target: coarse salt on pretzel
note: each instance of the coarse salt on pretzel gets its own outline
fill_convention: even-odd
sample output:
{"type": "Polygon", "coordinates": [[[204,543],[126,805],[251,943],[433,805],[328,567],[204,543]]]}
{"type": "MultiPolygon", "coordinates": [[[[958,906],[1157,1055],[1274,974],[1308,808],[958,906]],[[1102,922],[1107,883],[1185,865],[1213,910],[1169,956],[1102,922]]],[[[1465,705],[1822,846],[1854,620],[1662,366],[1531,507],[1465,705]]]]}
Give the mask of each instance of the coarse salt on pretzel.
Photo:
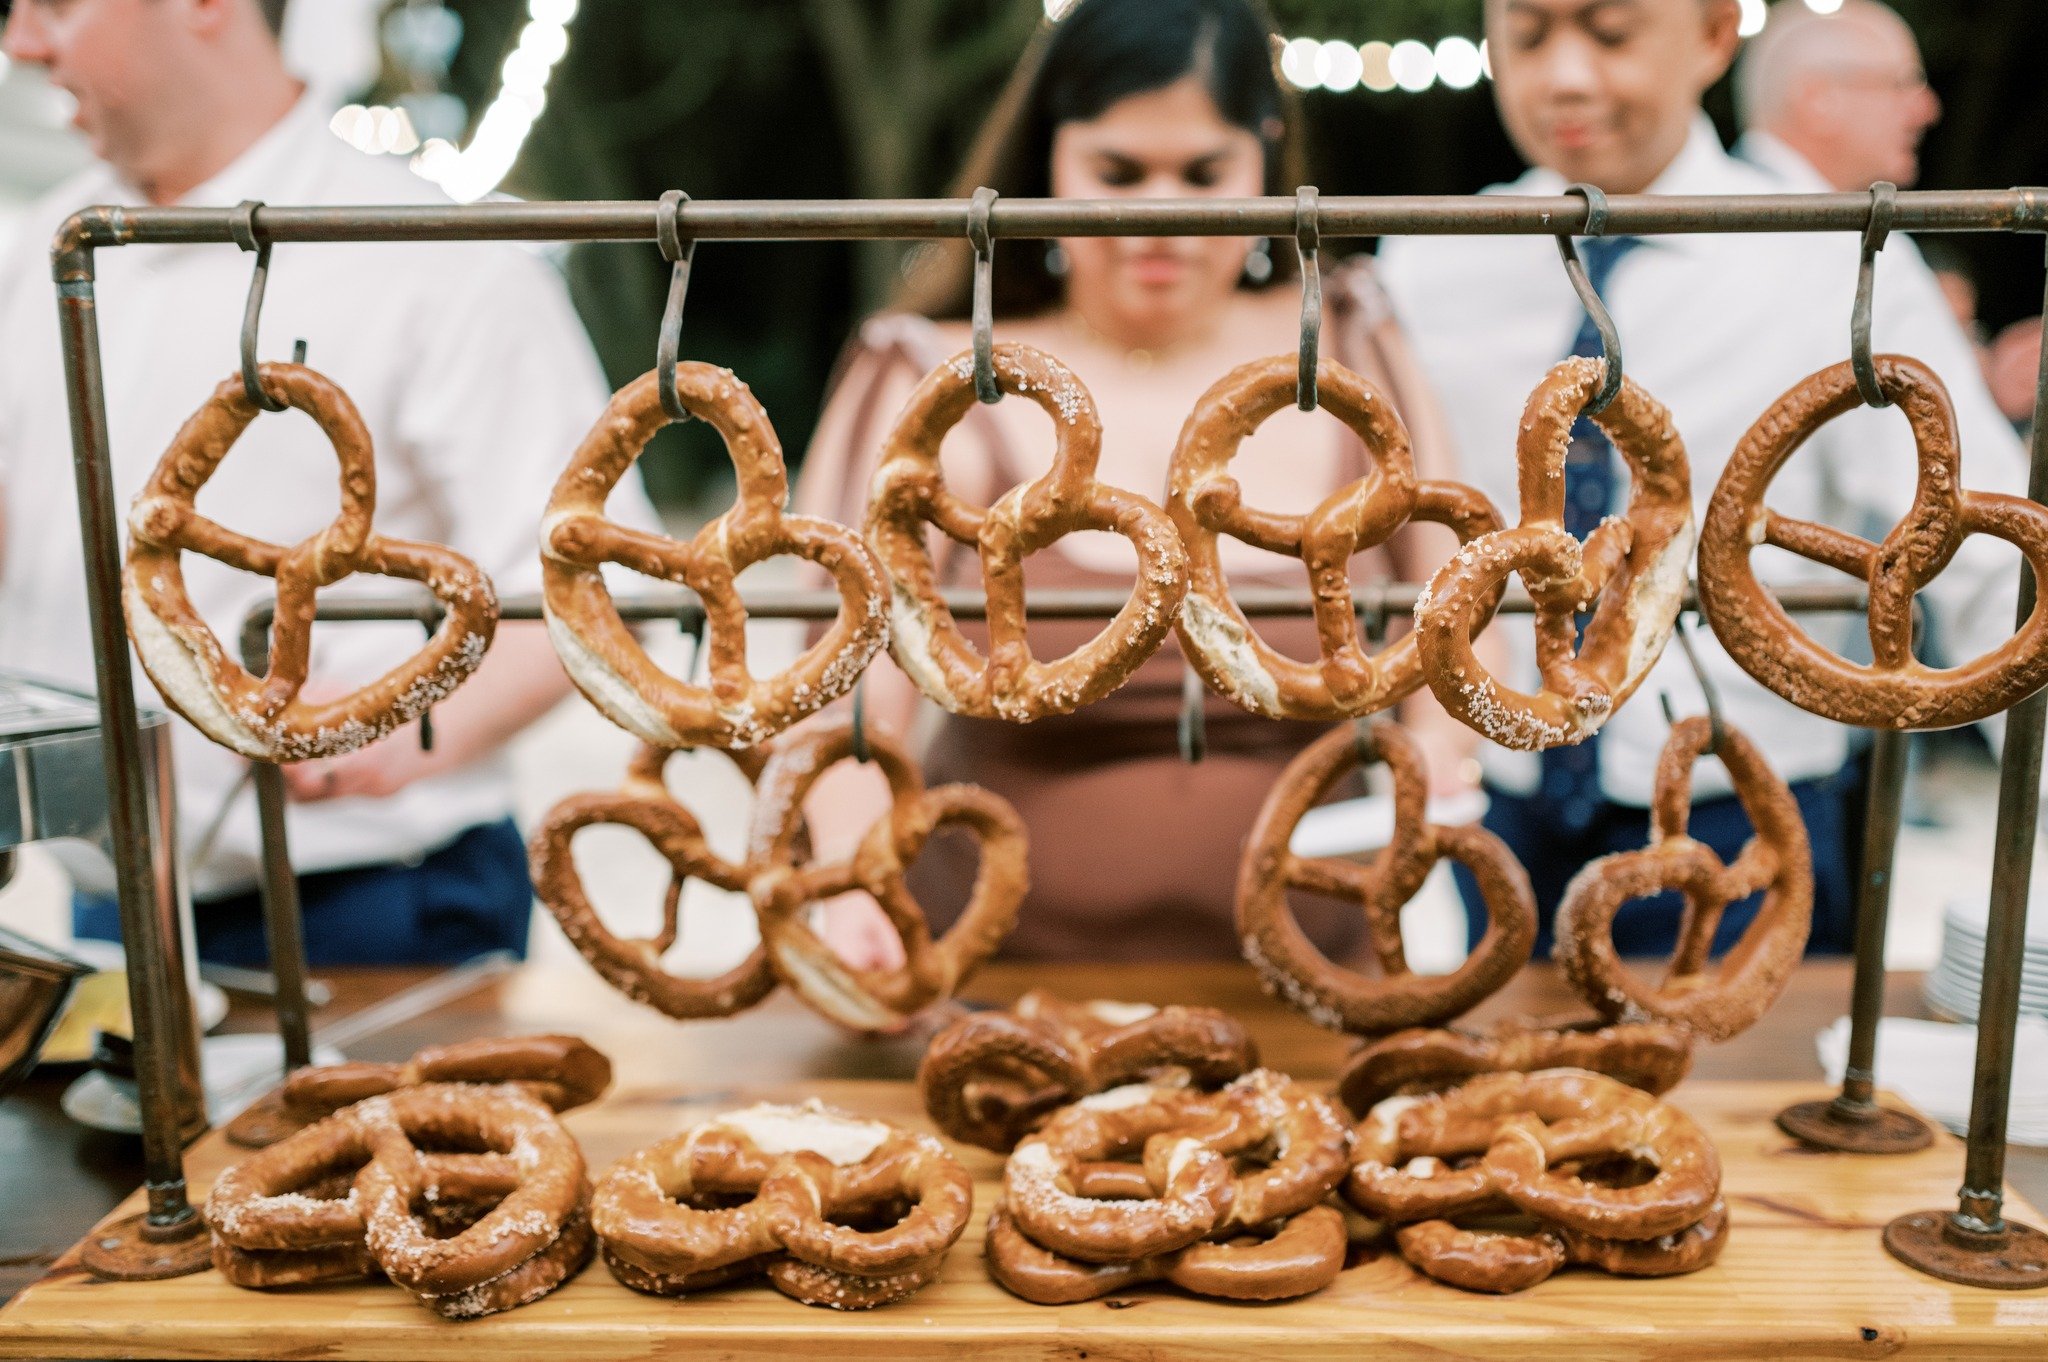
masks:
{"type": "Polygon", "coordinates": [[[1361,1117],[1389,1097],[1441,1092],[1482,1074],[1564,1068],[1591,1070],[1657,1096],[1676,1086],[1690,1068],[1693,1040],[1690,1030],[1663,1022],[1559,1025],[1506,1024],[1480,1034],[1437,1028],[1412,1028],[1367,1041],[1351,1054],[1338,1080],[1338,1092],[1348,1110],[1361,1117]]]}
{"type": "Polygon", "coordinates": [[[1499,989],[1527,959],[1537,928],[1534,897],[1526,873],[1500,840],[1479,826],[1436,826],[1425,821],[1428,780],[1418,748],[1404,730],[1388,720],[1374,720],[1364,740],[1350,725],[1334,729],[1289,762],[1259,813],[1242,858],[1236,898],[1236,919],[1244,956],[1254,965],[1267,989],[1325,1027],[1363,1034],[1447,1022],[1499,989]],[[1301,858],[1290,850],[1290,838],[1303,815],[1366,759],[1367,746],[1393,775],[1395,816],[1394,839],[1369,862],[1301,858]],[[1399,913],[1443,856],[1471,870],[1487,908],[1487,931],[1463,964],[1446,976],[1422,976],[1407,971],[1399,913]],[[1382,974],[1369,978],[1330,962],[1299,929],[1288,899],[1289,889],[1306,890],[1360,905],[1382,974]]]}
{"type": "MultiPolygon", "coordinates": [[[[1247,507],[1229,466],[1243,440],[1276,411],[1296,401],[1299,362],[1292,353],[1239,365],[1203,394],[1180,433],[1169,471],[1167,508],[1188,554],[1189,587],[1175,626],[1185,655],[1211,688],[1251,712],[1275,718],[1334,720],[1386,709],[1417,689],[1424,680],[1413,634],[1402,637],[1374,656],[1365,652],[1352,591],[1349,560],[1360,551],[1380,546],[1413,520],[1447,525],[1463,543],[1500,528],[1498,515],[1482,493],[1457,483],[1416,481],[1408,432],[1386,397],[1352,370],[1327,360],[1317,368],[1317,402],[1344,423],[1366,447],[1370,472],[1333,493],[1305,515],[1284,515],[1247,507]],[[1302,561],[1307,569],[1319,647],[1318,659],[1304,662],[1283,655],[1262,639],[1231,596],[1217,542],[1222,535],[1302,561]]],[[[1482,629],[1502,593],[1496,585],[1473,622],[1482,629]]]]}
{"type": "Polygon", "coordinates": [[[921,1063],[918,1080],[926,1111],[938,1128],[951,1138],[1005,1153],[1054,1110],[1091,1093],[1173,1072],[1185,1074],[1191,1083],[1208,1088],[1234,1078],[1257,1065],[1256,1047],[1240,1022],[1213,1008],[1125,1004],[1100,1000],[1071,1004],[1039,989],[1026,993],[1010,1012],[979,1012],[955,1021],[932,1040],[921,1063]]]}
{"type": "Polygon", "coordinates": [[[1517,444],[1521,495],[1521,523],[1467,543],[1436,573],[1414,608],[1424,676],[1444,708],[1483,735],[1513,749],[1538,750],[1578,743],[1598,729],[1633,693],[1663,650],[1682,602],[1694,543],[1687,454],[1667,409],[1627,378],[1613,404],[1591,418],[1607,435],[1630,471],[1628,505],[1621,516],[1610,516],[1582,543],[1564,529],[1565,471],[1573,423],[1602,383],[1604,368],[1598,359],[1576,357],[1554,366],[1528,399],[1517,444]],[[1512,573],[1519,573],[1535,602],[1536,658],[1543,689],[1525,694],[1505,687],[1475,656],[1471,638],[1487,602],[1512,573]],[[1589,610],[1581,642],[1575,617],[1589,610]]]}
{"type": "Polygon", "coordinates": [[[1242,1233],[1225,1242],[1199,1242],[1177,1250],[1129,1262],[1097,1263],[1068,1257],[1034,1243],[1018,1227],[1001,1202],[988,1221],[985,1253],[991,1277],[1012,1294],[1038,1304],[1066,1304],[1092,1299],[1149,1281],[1162,1280],[1197,1294],[1239,1300],[1275,1300],[1301,1297],[1331,1283],[1343,1269],[1347,1244],[1343,1216],[1332,1207],[1317,1205],[1275,1224],[1242,1233]]]}
{"type": "Polygon", "coordinates": [[[993,347],[993,370],[1000,390],[1035,402],[1053,421],[1057,449],[1047,474],[1011,489],[985,510],[962,503],[945,485],[939,461],[941,440],[974,405],[973,356],[964,352],[930,372],[913,393],[888,438],[870,487],[865,532],[891,583],[891,656],[925,694],[952,713],[1020,722],[1071,712],[1116,690],[1164,642],[1187,589],[1187,558],[1171,520],[1154,502],[1095,480],[1102,431],[1094,403],[1077,378],[1058,359],[1031,347],[1004,342],[993,347]],[[1129,538],[1139,558],[1134,593],[1102,632],[1067,656],[1048,662],[1033,658],[1028,644],[1022,560],[1070,533],[1105,531],[1129,538]],[[925,529],[928,523],[979,556],[986,594],[990,652],[985,659],[961,633],[939,591],[925,529]]]}
{"type": "Polygon", "coordinates": [[[222,381],[206,404],[183,424],[132,507],[122,595],[128,630],[142,664],[166,702],[214,741],[252,759],[281,763],[339,756],[362,747],[418,717],[449,694],[479,666],[497,625],[497,602],[491,582],[475,564],[445,547],[374,534],[375,464],[370,435],[354,404],[330,379],[301,365],[269,363],[258,367],[264,393],[309,415],[327,435],[340,466],[340,507],[333,523],[289,548],[250,538],[199,515],[194,500],[258,412],[238,375],[222,381]],[[299,698],[307,677],[317,591],[358,573],[423,583],[443,612],[426,647],[367,686],[318,703],[299,698]],[[180,555],[188,550],[277,582],[268,672],[254,677],[221,645],[186,593],[180,555]]]}
{"type": "Polygon", "coordinates": [[[1557,916],[1555,957],[1582,996],[1607,1018],[1672,1022],[1712,1041],[1726,1040],[1755,1023],[1783,991],[1801,957],[1809,933],[1814,889],[1811,850],[1797,801],[1754,744],[1728,726],[1718,755],[1756,832],[1731,865],[1687,834],[1693,765],[1713,747],[1710,719],[1695,715],[1675,724],[1660,758],[1653,795],[1651,845],[1641,850],[1614,854],[1591,861],[1568,883],[1557,916]],[[1619,959],[1611,936],[1614,917],[1625,904],[1671,890],[1686,896],[1676,952],[1662,983],[1650,985],[1619,959]],[[1765,897],[1754,918],[1717,966],[1709,968],[1709,953],[1725,908],[1761,890],[1765,897]]]}
{"type": "Polygon", "coordinates": [[[737,502],[686,542],[613,524],[603,514],[605,499],[666,421],[655,373],[644,374],[618,391],[555,485],[542,525],[543,605],[550,638],[567,672],[590,702],[621,727],[655,747],[749,748],[848,692],[887,637],[882,569],[856,533],[826,520],[784,513],[789,489],[781,447],[765,411],[746,385],[727,369],[687,361],[676,368],[676,393],[685,408],[718,431],[732,457],[738,484],[737,502]],[[807,558],[830,573],[841,595],[841,609],[831,628],[786,670],[758,679],[747,668],[745,608],[736,581],[753,564],[784,554],[807,558]],[[678,680],[657,668],[620,617],[599,571],[606,561],[691,590],[704,606],[708,686],[678,680]]]}
{"type": "Polygon", "coordinates": [[[1011,806],[987,789],[960,783],[927,790],[916,766],[900,743],[877,731],[867,733],[873,761],[888,782],[892,806],[869,828],[850,857],[825,862],[805,855],[801,842],[804,800],[822,772],[853,753],[853,727],[846,721],[824,721],[791,734],[778,744],[760,778],[749,834],[750,892],[759,917],[763,945],[776,974],[820,1013],[856,1029],[885,1029],[946,997],[995,950],[1012,925],[1027,887],[1025,828],[1011,806]],[[905,883],[905,874],[935,830],[951,823],[975,835],[981,857],[967,905],[949,930],[934,942],[922,909],[905,883]],[[858,889],[880,906],[903,945],[904,962],[891,970],[850,967],[810,926],[809,907],[823,899],[858,889]]]}
{"type": "MultiPolygon", "coordinates": [[[[753,868],[751,862],[733,863],[713,852],[696,817],[675,798],[663,780],[663,770],[675,752],[643,745],[634,756],[618,792],[574,794],[557,803],[544,817],[529,841],[529,863],[537,897],[559,924],[566,938],[601,977],[628,997],[678,1019],[725,1016],[750,1008],[774,990],[776,980],[764,947],[757,945],[745,958],[719,974],[707,976],[671,972],[662,962],[679,938],[682,892],[693,878],[733,894],[744,894],[753,868]],[[668,864],[671,878],[663,901],[663,927],[652,938],[626,938],[611,931],[590,900],[572,854],[572,839],[584,828],[607,824],[629,827],[641,834],[668,864]]],[[[750,781],[758,777],[766,759],[761,751],[750,749],[725,754],[750,781]]]]}

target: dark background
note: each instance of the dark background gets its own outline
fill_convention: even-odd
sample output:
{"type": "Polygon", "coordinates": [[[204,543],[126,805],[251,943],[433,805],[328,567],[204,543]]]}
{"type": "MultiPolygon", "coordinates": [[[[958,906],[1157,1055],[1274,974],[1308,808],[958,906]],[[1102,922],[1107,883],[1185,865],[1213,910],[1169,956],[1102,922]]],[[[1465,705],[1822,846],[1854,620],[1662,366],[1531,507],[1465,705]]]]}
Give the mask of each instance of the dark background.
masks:
{"type": "MultiPolygon", "coordinates": [[[[653,198],[672,186],[703,198],[794,198],[941,194],[1044,9],[1037,0],[583,0],[547,106],[504,189],[534,198],[653,198]]],[[[889,243],[712,244],[698,249],[684,331],[684,353],[735,368],[761,394],[794,460],[805,446],[832,363],[853,323],[886,295],[899,248],[889,243]]],[[[1985,188],[2048,183],[2048,4],[2040,0],[1891,0],[1917,31],[1944,114],[1923,145],[1921,188],[1985,188]]],[[[1462,193],[1520,173],[1484,82],[1470,91],[1306,93],[1311,181],[1328,194],[1462,193]]],[[[579,246],[569,266],[578,303],[615,384],[650,368],[667,267],[651,247],[579,246]]],[[[1283,33],[1352,41],[1480,35],[1480,0],[1277,0],[1271,5],[1283,33]]],[[[1982,319],[1992,329],[2041,310],[2043,245],[2036,235],[1948,237],[1964,252],[1980,287],[1982,319]]],[[[500,64],[526,18],[524,0],[448,0],[465,18],[465,37],[448,83],[476,111],[491,98],[500,64]]],[[[669,503],[703,494],[725,477],[725,459],[711,433],[695,423],[664,432],[644,463],[652,489],[669,503]]],[[[1708,103],[1726,138],[1733,138],[1732,104],[1725,81],[1708,103]]]]}

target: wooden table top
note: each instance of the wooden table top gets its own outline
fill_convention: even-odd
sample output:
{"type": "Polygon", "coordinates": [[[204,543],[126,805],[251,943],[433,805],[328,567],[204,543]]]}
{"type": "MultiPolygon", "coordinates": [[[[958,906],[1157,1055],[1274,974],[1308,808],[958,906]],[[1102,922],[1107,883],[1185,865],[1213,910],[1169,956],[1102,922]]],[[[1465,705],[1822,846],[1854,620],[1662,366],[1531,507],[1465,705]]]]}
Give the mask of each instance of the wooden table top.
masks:
{"type": "MultiPolygon", "coordinates": [[[[614,1058],[619,1087],[683,1088],[705,1103],[736,1084],[757,1086],[815,1079],[906,1079],[912,1077],[929,1032],[873,1041],[849,1036],[781,994],[739,1018],[680,1024],[621,998],[586,969],[525,967],[351,1048],[356,1059],[402,1060],[425,1044],[494,1035],[554,1031],[581,1034],[614,1058]]],[[[85,1129],[67,1120],[56,1104],[68,1075],[37,1076],[0,1105],[0,1148],[32,1153],[0,1163],[0,1301],[27,1284],[141,1181],[140,1141],[85,1129]]],[[[1007,1003],[1029,987],[1045,987],[1064,996],[1216,1005],[1243,1019],[1257,1037],[1265,1063],[1309,1080],[1333,1078],[1353,1040],[1317,1028],[1263,994],[1250,971],[1240,964],[1162,964],[1154,965],[995,965],[982,970],[964,992],[973,1003],[1007,1003]]],[[[1848,961],[1826,960],[1805,964],[1771,1013],[1747,1034],[1697,1052],[1693,1074],[1704,1079],[1811,1080],[1815,1097],[1826,1095],[1814,1051],[1814,1034],[1846,1011],[1850,980],[1848,961]]],[[[1571,1012],[1575,1000],[1548,962],[1533,964],[1470,1019],[1571,1012]]],[[[336,996],[313,1020],[317,1029],[431,975],[425,970],[323,971],[336,996]]],[[[2009,1155],[2007,1178],[2030,1202],[2048,1207],[2048,1150],[2014,1148],[2009,1155]]],[[[1888,981],[1886,1015],[1924,1016],[1917,976],[1896,974],[1888,981]]],[[[269,1023],[263,1010],[238,1005],[229,1025],[254,1030],[269,1023]]]]}

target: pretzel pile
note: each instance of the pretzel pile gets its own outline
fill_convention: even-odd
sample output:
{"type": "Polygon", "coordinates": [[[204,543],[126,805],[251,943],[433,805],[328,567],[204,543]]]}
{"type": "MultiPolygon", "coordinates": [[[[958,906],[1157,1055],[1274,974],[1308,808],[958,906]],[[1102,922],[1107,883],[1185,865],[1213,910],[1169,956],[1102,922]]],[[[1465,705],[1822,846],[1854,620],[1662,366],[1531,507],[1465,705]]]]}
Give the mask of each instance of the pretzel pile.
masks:
{"type": "MultiPolygon", "coordinates": [[[[1229,465],[1245,437],[1297,396],[1298,358],[1290,353],[1238,366],[1204,393],[1181,431],[1169,470],[1167,508],[1189,556],[1189,589],[1175,626],[1185,655],[1211,688],[1253,713],[1275,718],[1333,720],[1386,709],[1417,689],[1424,680],[1414,635],[1406,635],[1373,657],[1364,648],[1351,587],[1350,558],[1385,542],[1412,520],[1444,524],[1464,543],[1499,529],[1499,516],[1481,492],[1453,482],[1417,482],[1407,430],[1387,399],[1365,379],[1340,364],[1324,361],[1316,374],[1318,402],[1357,435],[1372,461],[1369,474],[1334,492],[1306,515],[1284,515],[1247,507],[1229,465]],[[1221,534],[1302,561],[1307,568],[1320,653],[1314,663],[1289,658],[1265,643],[1233,599],[1218,554],[1221,534]]],[[[1472,628],[1483,628],[1502,594],[1499,583],[1480,600],[1472,628]]]]}
{"type": "Polygon", "coordinates": [[[719,432],[732,458],[739,488],[735,504],[686,543],[616,525],[603,516],[605,499],[667,419],[655,373],[644,374],[616,394],[557,482],[542,522],[543,604],[549,635],[566,671],[593,706],[642,741],[662,747],[751,747],[849,691],[888,635],[883,576],[873,556],[853,531],[821,519],[785,514],[788,485],[781,447],[764,409],[744,383],[726,369],[687,361],[676,368],[676,394],[685,408],[719,432]],[[747,667],[744,605],[736,588],[739,575],[755,564],[781,554],[802,557],[823,567],[836,582],[843,603],[834,624],[789,669],[766,678],[753,677],[747,667]],[[705,608],[708,687],[679,680],[659,670],[621,619],[601,576],[606,561],[691,590],[705,608]]]}
{"type": "Polygon", "coordinates": [[[1212,1094],[1181,1086],[1133,1084],[1085,1097],[1054,1115],[1015,1147],[1005,1168],[1002,1199],[990,1217],[986,1251],[990,1273],[1001,1286],[1026,1300],[1048,1304],[1090,1299],[1141,1281],[1165,1280],[1197,1294],[1270,1301],[1308,1294],[1332,1282],[1344,1264],[1346,1237],[1341,1213],[1323,1203],[1346,1174],[1350,1135],[1333,1103],[1272,1071],[1259,1068],[1212,1094]]]}
{"type": "Polygon", "coordinates": [[[1435,1097],[1391,1097],[1374,1106],[1357,1128],[1343,1194],[1361,1213],[1394,1229],[1397,1247],[1406,1261],[1432,1278],[1469,1290],[1502,1293],[1524,1290],[1572,1262],[1631,1277],[1672,1275],[1704,1268],[1718,1257],[1728,1229],[1718,1153],[1692,1119],[1658,1099],[1595,1073],[1560,1069],[1483,1076],[1435,1097]],[[1526,1230],[1479,1227],[1504,1215],[1532,1222],[1526,1230]]]}
{"type": "Polygon", "coordinates": [[[607,1266],[624,1285],[651,1294],[680,1295],[763,1274],[781,1292],[806,1304],[845,1310],[867,1309],[904,1299],[937,1278],[947,1252],[965,1229],[971,1209],[971,1178],[936,1139],[826,1108],[814,1100],[802,1106],[760,1105],[728,1113],[622,1160],[604,1175],[592,1196],[591,1215],[607,1266]]]}
{"type": "Polygon", "coordinates": [[[234,1285],[269,1289],[383,1274],[434,1313],[459,1320],[505,1311],[541,1298],[582,1268],[592,1252],[588,1183],[579,1146],[545,1105],[516,1087],[437,1083],[400,1089],[362,1101],[243,1159],[216,1179],[205,1205],[216,1267],[234,1285]]]}
{"type": "Polygon", "coordinates": [[[864,531],[891,584],[891,655],[924,693],[951,713],[1021,722],[1071,712],[1116,690],[1164,642],[1187,590],[1187,557],[1170,518],[1150,500],[1095,480],[1102,431],[1093,399],[1070,370],[1053,356],[1031,347],[1006,342],[993,348],[993,368],[999,390],[1032,400],[1053,422],[1057,450],[1045,475],[1009,490],[989,508],[962,503],[945,484],[938,456],[944,436],[975,406],[974,357],[966,351],[931,371],[912,394],[886,442],[870,488],[864,531]],[[1139,563],[1133,594],[1102,632],[1067,656],[1046,663],[1031,656],[1028,639],[1022,560],[1067,535],[1085,530],[1120,534],[1135,546],[1139,563]],[[978,555],[987,598],[989,653],[985,659],[960,631],[942,597],[925,532],[927,523],[978,555]]]}
{"type": "Polygon", "coordinates": [[[355,405],[330,379],[302,365],[267,363],[257,370],[265,394],[309,415],[328,436],[340,468],[340,503],[336,519],[316,534],[289,547],[253,539],[199,515],[194,500],[258,412],[239,376],[228,378],[179,430],[132,507],[122,594],[128,629],[142,665],[166,702],[214,741],[252,759],[281,763],[339,756],[361,748],[426,712],[477,669],[494,634],[498,606],[492,583],[474,563],[443,547],[374,534],[375,464],[371,438],[355,405]],[[357,573],[423,583],[443,610],[426,648],[366,686],[320,703],[303,700],[317,592],[357,573]],[[180,559],[185,551],[200,553],[235,569],[276,579],[276,596],[267,673],[253,677],[220,643],[187,595],[180,559]]]}
{"type": "Polygon", "coordinates": [[[955,1021],[932,1040],[920,1066],[918,1081],[926,1111],[935,1125],[951,1139],[1006,1153],[1058,1108],[1107,1089],[1136,1082],[1182,1082],[1204,1088],[1218,1086],[1257,1066],[1257,1049],[1243,1025],[1217,1009],[1100,1001],[1070,1003],[1033,989],[1008,1012],[979,1012],[955,1021]]]}
{"type": "Polygon", "coordinates": [[[224,1130],[230,1142],[249,1148],[262,1148],[358,1102],[396,1090],[430,1083],[505,1084],[520,1088],[558,1113],[593,1101],[610,1086],[613,1071],[608,1057],[578,1038],[559,1034],[483,1039],[426,1047],[404,1064],[352,1062],[302,1068],[290,1073],[281,1087],[244,1110],[224,1130]]]}

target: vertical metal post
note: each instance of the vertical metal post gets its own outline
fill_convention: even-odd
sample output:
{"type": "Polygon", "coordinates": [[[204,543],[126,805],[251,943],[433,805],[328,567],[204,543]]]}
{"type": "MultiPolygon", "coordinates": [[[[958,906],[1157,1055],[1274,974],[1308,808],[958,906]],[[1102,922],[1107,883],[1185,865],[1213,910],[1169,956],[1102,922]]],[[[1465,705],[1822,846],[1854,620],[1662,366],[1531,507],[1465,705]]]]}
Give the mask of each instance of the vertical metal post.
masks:
{"type": "MultiPolygon", "coordinates": [[[[263,874],[260,889],[268,952],[275,981],[274,1008],[283,1049],[285,1074],[311,1063],[309,1008],[306,995],[307,968],[298,888],[289,853],[285,813],[286,796],[281,770],[275,763],[257,762],[254,771],[263,874]]],[[[269,612],[245,622],[240,643],[244,666],[254,673],[267,668],[269,612]]]]}
{"type": "Polygon", "coordinates": [[[164,1277],[200,1270],[209,1262],[209,1241],[187,1195],[182,1163],[183,1137],[175,1037],[195,1029],[189,1006],[178,1016],[183,955],[175,918],[158,915],[147,779],[121,600],[121,526],[114,494],[90,249],[59,246],[54,264],[87,592],[109,803],[109,819],[134,1031],[137,1093],[142,1124],[147,1210],[88,1239],[82,1261],[97,1274],[115,1277],[164,1277]]]}

